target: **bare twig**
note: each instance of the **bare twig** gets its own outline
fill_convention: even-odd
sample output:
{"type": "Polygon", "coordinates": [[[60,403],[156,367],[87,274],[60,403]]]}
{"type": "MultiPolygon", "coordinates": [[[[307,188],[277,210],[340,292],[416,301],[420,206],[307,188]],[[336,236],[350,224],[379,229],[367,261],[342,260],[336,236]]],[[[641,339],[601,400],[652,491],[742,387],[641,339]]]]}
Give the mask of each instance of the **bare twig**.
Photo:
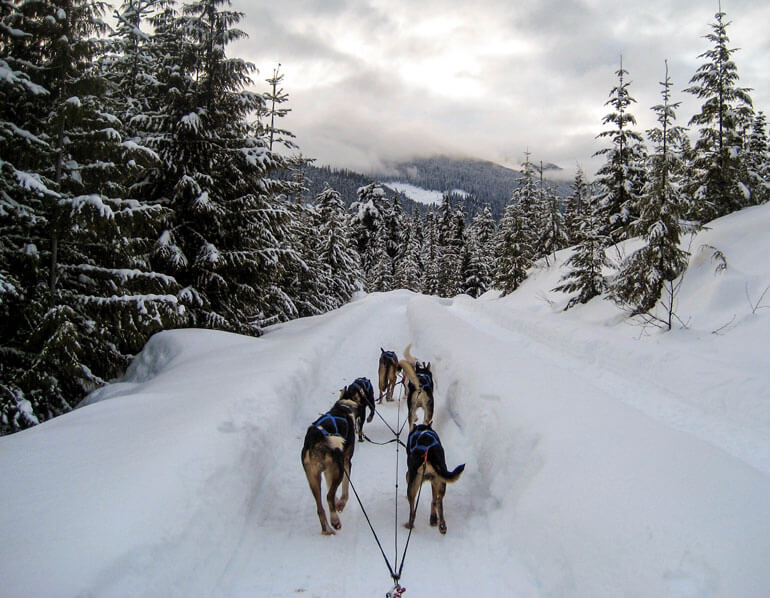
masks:
{"type": "Polygon", "coordinates": [[[733,315],[732,319],[728,322],[722,326],[712,331],[712,334],[717,334],[718,336],[721,332],[723,330],[729,326],[735,321],[736,317],[737,316],[733,315]]]}
{"type": "Polygon", "coordinates": [[[765,305],[761,305],[763,299],[770,288],[770,285],[766,286],[756,303],[752,302],[752,301],[749,295],[748,281],[745,286],[745,291],[747,300],[752,310],[752,314],[754,315],[758,309],[766,308],[770,308],[770,306],[765,305]]]}

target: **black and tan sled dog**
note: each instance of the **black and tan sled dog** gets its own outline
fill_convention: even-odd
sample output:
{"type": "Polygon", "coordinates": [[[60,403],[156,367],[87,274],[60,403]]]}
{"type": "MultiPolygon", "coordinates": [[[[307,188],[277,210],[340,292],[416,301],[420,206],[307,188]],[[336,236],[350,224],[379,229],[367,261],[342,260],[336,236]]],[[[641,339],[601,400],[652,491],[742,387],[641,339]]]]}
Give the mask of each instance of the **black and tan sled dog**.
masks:
{"type": "Polygon", "coordinates": [[[355,402],[340,398],[328,412],[317,419],[307,430],[301,455],[302,464],[317,507],[317,511],[323,534],[327,535],[334,534],[336,529],[342,528],[338,512],[343,510],[347,502],[350,470],[355,440],[355,419],[358,406],[355,402]],[[326,500],[330,514],[331,526],[327,520],[321,498],[321,473],[325,475],[327,491],[326,500]],[[342,490],[340,498],[336,500],[336,491],[341,484],[342,490]]]}
{"type": "Polygon", "coordinates": [[[381,402],[384,395],[387,401],[393,401],[393,393],[397,379],[397,375],[401,368],[397,355],[394,351],[385,351],[381,346],[381,354],[379,360],[378,377],[379,375],[379,396],[376,402],[381,402]]]}
{"type": "Polygon", "coordinates": [[[356,429],[359,441],[363,441],[363,425],[367,407],[371,410],[365,422],[371,422],[375,413],[375,402],[373,394],[373,387],[370,380],[364,377],[359,377],[352,383],[341,390],[339,398],[349,400],[354,402],[358,405],[355,413],[356,429]]]}
{"type": "Polygon", "coordinates": [[[430,363],[421,363],[411,356],[410,349],[412,345],[408,345],[404,351],[405,358],[399,362],[407,381],[407,400],[409,427],[411,432],[416,422],[418,408],[423,408],[423,424],[432,425],[434,409],[434,382],[430,363]]]}
{"type": "Polygon", "coordinates": [[[443,508],[443,500],[447,484],[457,481],[464,470],[465,464],[458,465],[451,473],[447,469],[444,450],[437,433],[428,425],[419,424],[410,432],[407,443],[407,496],[410,506],[409,520],[404,526],[408,528],[413,528],[416,512],[416,503],[419,490],[423,482],[431,481],[432,497],[430,516],[430,526],[438,526],[441,534],[445,534],[447,530],[443,508]]]}

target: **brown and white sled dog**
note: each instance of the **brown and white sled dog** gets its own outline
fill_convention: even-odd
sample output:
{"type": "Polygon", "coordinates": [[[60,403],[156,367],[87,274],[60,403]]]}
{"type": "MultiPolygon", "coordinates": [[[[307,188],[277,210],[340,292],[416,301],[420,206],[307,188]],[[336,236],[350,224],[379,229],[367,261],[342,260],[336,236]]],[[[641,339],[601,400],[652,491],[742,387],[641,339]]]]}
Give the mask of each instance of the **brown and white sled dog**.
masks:
{"type": "Polygon", "coordinates": [[[411,356],[410,350],[411,344],[406,347],[404,352],[405,358],[399,362],[407,382],[407,400],[409,427],[410,433],[416,423],[417,415],[417,409],[422,408],[423,412],[423,424],[432,425],[434,409],[434,382],[430,363],[421,363],[411,356]]]}
{"type": "Polygon", "coordinates": [[[336,529],[342,528],[338,512],[343,510],[347,502],[350,470],[355,440],[355,416],[358,405],[353,401],[339,399],[328,412],[317,419],[307,430],[301,455],[302,464],[317,507],[317,511],[323,534],[327,535],[334,534],[336,529]],[[321,498],[321,473],[324,473],[327,489],[326,500],[330,514],[331,526],[327,520],[321,498]],[[336,499],[336,492],[341,484],[342,490],[340,498],[336,499]]]}
{"type": "Polygon", "coordinates": [[[381,346],[381,352],[378,371],[379,379],[379,396],[376,402],[381,402],[384,395],[387,401],[393,401],[393,393],[397,379],[397,374],[401,369],[397,355],[394,351],[385,351],[381,346]]]}
{"type": "Polygon", "coordinates": [[[409,520],[404,526],[408,528],[413,528],[415,519],[418,493],[423,482],[431,481],[432,497],[429,525],[434,526],[438,525],[440,533],[445,534],[447,530],[443,507],[443,501],[447,484],[457,481],[464,470],[465,464],[458,465],[451,473],[447,469],[444,450],[437,433],[428,425],[419,424],[410,432],[407,443],[407,496],[410,506],[409,520]]]}
{"type": "Polygon", "coordinates": [[[339,398],[352,401],[358,405],[355,414],[355,427],[359,442],[364,441],[363,430],[363,425],[367,407],[371,410],[366,422],[371,422],[375,413],[375,403],[373,393],[373,387],[370,380],[364,377],[359,377],[352,383],[341,390],[339,398]]]}

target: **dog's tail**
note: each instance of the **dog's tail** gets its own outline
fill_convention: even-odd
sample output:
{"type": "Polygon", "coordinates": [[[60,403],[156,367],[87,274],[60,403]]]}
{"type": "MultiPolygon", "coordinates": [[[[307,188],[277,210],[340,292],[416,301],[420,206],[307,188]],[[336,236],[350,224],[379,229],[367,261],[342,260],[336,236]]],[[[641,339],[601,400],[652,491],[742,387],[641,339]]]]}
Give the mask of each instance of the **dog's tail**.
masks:
{"type": "Polygon", "coordinates": [[[451,483],[456,481],[459,479],[465,468],[465,464],[461,464],[455,468],[452,472],[447,472],[443,477],[447,483],[451,483]]]}
{"type": "MultiPolygon", "coordinates": [[[[410,342],[404,350],[404,360],[411,364],[413,367],[415,366],[417,361],[415,357],[412,356],[410,351],[411,349],[412,344],[410,342]]],[[[398,363],[401,364],[401,362],[398,363]]]]}
{"type": "Polygon", "coordinates": [[[413,364],[405,359],[398,362],[407,378],[412,384],[415,388],[420,388],[420,384],[413,364]]]}

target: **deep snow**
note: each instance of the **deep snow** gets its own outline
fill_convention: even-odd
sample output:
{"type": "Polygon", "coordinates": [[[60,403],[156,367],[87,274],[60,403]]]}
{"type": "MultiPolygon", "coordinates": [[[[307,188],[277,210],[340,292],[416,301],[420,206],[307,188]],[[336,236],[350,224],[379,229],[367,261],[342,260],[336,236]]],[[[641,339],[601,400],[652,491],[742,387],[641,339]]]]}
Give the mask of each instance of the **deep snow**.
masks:
{"type": "MultiPolygon", "coordinates": [[[[406,596],[755,597],[770,595],[770,378],[766,349],[770,331],[770,293],[753,309],[770,280],[770,204],[725,217],[690,241],[691,263],[678,296],[677,314],[687,325],[667,333],[629,321],[611,302],[600,300],[563,312],[568,297],[551,291],[564,271],[540,265],[520,289],[508,297],[438,299],[403,291],[363,296],[337,311],[272,327],[259,339],[202,330],[174,330],[154,335],[122,380],[93,393],[79,410],[0,440],[0,596],[382,596],[391,585],[385,564],[352,493],[336,536],[322,536],[299,456],[306,427],[333,403],[340,388],[362,374],[375,381],[380,347],[401,351],[411,341],[414,355],[432,362],[437,382],[435,427],[441,435],[450,468],[467,462],[463,477],[446,491],[447,536],[428,526],[429,486],[425,486],[403,573],[406,596]],[[716,271],[713,247],[727,256],[727,271],[716,271]]],[[[401,555],[407,531],[403,449],[366,443],[356,446],[351,476],[391,561],[401,555]]],[[[380,412],[394,427],[406,410],[396,402],[380,406],[380,412]]],[[[364,431],[381,442],[392,436],[377,417],[364,431]]]]}

